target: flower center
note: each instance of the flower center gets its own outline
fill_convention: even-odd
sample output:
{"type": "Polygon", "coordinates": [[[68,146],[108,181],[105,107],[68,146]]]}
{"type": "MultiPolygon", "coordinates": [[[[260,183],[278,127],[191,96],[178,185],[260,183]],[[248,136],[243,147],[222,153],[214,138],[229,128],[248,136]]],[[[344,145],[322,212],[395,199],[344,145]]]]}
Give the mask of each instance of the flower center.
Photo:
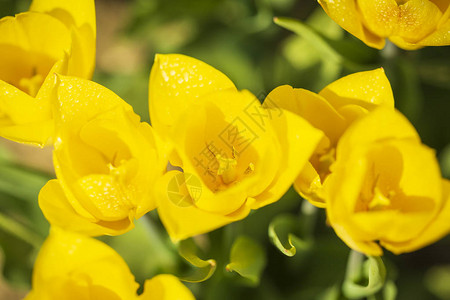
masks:
{"type": "Polygon", "coordinates": [[[335,148],[333,147],[328,150],[325,154],[319,157],[318,166],[318,173],[322,181],[323,182],[325,178],[329,173],[330,175],[330,169],[331,165],[335,162],[335,148]]]}
{"type": "Polygon", "coordinates": [[[217,175],[221,176],[222,180],[225,184],[229,184],[235,181],[237,176],[236,165],[237,167],[237,160],[234,158],[230,158],[222,157],[219,153],[216,157],[216,158],[219,164],[218,170],[217,171],[217,175]]]}
{"type": "Polygon", "coordinates": [[[313,156],[310,160],[310,162],[316,171],[319,176],[320,180],[320,183],[323,183],[327,176],[331,173],[330,171],[330,167],[334,164],[336,157],[335,153],[336,153],[335,149],[336,148],[332,147],[319,152],[313,156]]]}
{"type": "Polygon", "coordinates": [[[394,191],[389,191],[386,197],[383,193],[379,187],[374,187],[373,193],[373,197],[370,201],[368,206],[369,210],[381,210],[386,208],[391,205],[391,200],[395,193],[394,191]]]}
{"type": "MultiPolygon", "coordinates": [[[[238,177],[238,173],[237,166],[238,168],[237,154],[236,150],[233,146],[232,151],[232,157],[230,158],[225,157],[219,154],[216,154],[215,157],[219,165],[217,171],[217,175],[221,177],[222,181],[226,186],[236,181],[238,177]]],[[[244,173],[245,175],[249,174],[254,171],[254,164],[250,162],[247,168],[244,173]]]]}
{"type": "Polygon", "coordinates": [[[30,96],[35,97],[37,94],[44,80],[43,76],[40,74],[35,74],[31,76],[33,77],[27,78],[21,78],[19,82],[19,88],[23,91],[29,94],[30,96]]]}

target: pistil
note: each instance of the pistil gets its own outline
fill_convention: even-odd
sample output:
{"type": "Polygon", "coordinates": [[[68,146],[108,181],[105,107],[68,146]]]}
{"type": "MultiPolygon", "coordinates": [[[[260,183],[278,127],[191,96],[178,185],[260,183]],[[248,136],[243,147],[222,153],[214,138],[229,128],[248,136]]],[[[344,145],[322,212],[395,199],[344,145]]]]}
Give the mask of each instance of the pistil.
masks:
{"type": "Polygon", "coordinates": [[[30,95],[30,96],[35,97],[37,94],[42,84],[44,79],[42,75],[38,74],[36,74],[30,78],[22,78],[19,83],[19,87],[30,95]]]}

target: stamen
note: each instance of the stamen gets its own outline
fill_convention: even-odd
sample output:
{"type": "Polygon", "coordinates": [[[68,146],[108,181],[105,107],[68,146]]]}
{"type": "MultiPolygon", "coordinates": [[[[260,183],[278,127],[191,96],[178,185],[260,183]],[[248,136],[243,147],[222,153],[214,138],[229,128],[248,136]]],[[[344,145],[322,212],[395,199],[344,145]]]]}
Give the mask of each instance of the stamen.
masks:
{"type": "Polygon", "coordinates": [[[219,175],[221,175],[222,179],[225,184],[228,184],[234,182],[237,176],[236,165],[237,167],[237,162],[235,158],[231,158],[222,157],[219,153],[216,157],[216,158],[219,163],[219,167],[217,173],[219,175]]]}
{"type": "Polygon", "coordinates": [[[318,172],[320,176],[323,180],[326,175],[330,173],[330,169],[331,165],[335,162],[335,148],[331,148],[328,152],[320,156],[319,161],[318,172]]]}
{"type": "Polygon", "coordinates": [[[244,174],[247,175],[253,172],[255,168],[254,169],[254,164],[252,163],[251,162],[245,171],[244,174]]]}
{"type": "Polygon", "coordinates": [[[390,205],[392,203],[391,202],[390,198],[384,196],[380,189],[377,187],[375,187],[374,190],[374,194],[372,199],[370,203],[369,204],[369,209],[380,209],[390,205]]]}
{"type": "Polygon", "coordinates": [[[30,95],[30,96],[35,97],[37,94],[44,80],[43,76],[39,74],[35,74],[30,78],[24,78],[20,79],[19,86],[19,87],[30,95]]]}

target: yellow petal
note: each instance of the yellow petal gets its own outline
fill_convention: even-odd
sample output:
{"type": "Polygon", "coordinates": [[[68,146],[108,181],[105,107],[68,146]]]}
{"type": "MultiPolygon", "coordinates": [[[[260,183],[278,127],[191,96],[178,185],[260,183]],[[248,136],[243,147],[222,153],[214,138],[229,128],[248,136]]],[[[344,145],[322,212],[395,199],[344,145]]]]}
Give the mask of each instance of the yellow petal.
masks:
{"type": "Polygon", "coordinates": [[[446,0],[431,0],[430,2],[434,3],[441,11],[442,13],[449,12],[448,10],[450,9],[450,3],[446,0]]]}
{"type": "Polygon", "coordinates": [[[384,107],[379,107],[359,120],[355,121],[354,125],[350,126],[339,142],[337,150],[337,158],[346,156],[346,152],[340,149],[350,149],[356,145],[365,145],[381,139],[393,138],[402,139],[411,139],[419,142],[420,139],[415,129],[403,115],[397,111],[384,107]],[[355,125],[359,123],[365,124],[363,126],[355,125]]]}
{"type": "Polygon", "coordinates": [[[82,27],[84,24],[88,24],[95,32],[96,26],[95,9],[95,5],[94,0],[63,1],[55,0],[33,0],[31,5],[29,11],[39,12],[48,14],[58,19],[63,22],[68,26],[73,24],[78,27],[82,27]]]}
{"type": "Polygon", "coordinates": [[[94,222],[78,214],[71,205],[62,189],[58,180],[50,180],[41,190],[39,196],[39,205],[42,210],[45,217],[51,224],[70,231],[77,232],[91,236],[97,236],[106,234],[113,235],[117,235],[131,230],[134,226],[129,218],[116,222],[94,222]]]}
{"type": "Polygon", "coordinates": [[[45,145],[53,134],[53,122],[51,119],[51,108],[48,99],[40,99],[34,98],[11,85],[0,80],[0,135],[9,139],[20,142],[33,144],[41,146],[45,145]]]}
{"type": "MultiPolygon", "coordinates": [[[[90,290],[90,296],[97,295],[103,296],[95,299],[105,299],[105,293],[117,295],[121,299],[134,299],[138,285],[125,262],[112,248],[101,242],[91,238],[53,227],[50,232],[49,236],[43,245],[36,260],[32,278],[33,290],[37,295],[40,292],[49,296],[46,292],[53,290],[55,283],[60,283],[62,288],[64,288],[64,282],[72,287],[77,285],[77,280],[80,285],[88,285],[93,288],[99,286],[102,290],[97,289],[90,290]]],[[[60,294],[71,294],[72,290],[61,290],[60,294]]]]}
{"type": "Polygon", "coordinates": [[[307,162],[297,178],[294,183],[294,188],[302,197],[306,199],[312,204],[320,208],[326,208],[325,195],[323,189],[323,185],[319,175],[310,162],[307,162]]]}
{"type": "Polygon", "coordinates": [[[360,10],[363,17],[363,22],[367,28],[373,32],[377,35],[381,37],[387,37],[391,35],[396,32],[398,25],[399,18],[400,12],[397,2],[394,0],[386,0],[382,1],[372,0],[356,0],[357,4],[360,10]]]}
{"type": "Polygon", "coordinates": [[[394,100],[392,90],[389,82],[382,68],[381,68],[370,71],[360,72],[348,75],[332,83],[323,89],[319,94],[327,100],[335,109],[339,110],[348,105],[355,105],[360,106],[370,111],[371,110],[379,106],[394,107],[394,100]]]}
{"type": "Polygon", "coordinates": [[[283,109],[294,113],[305,119],[315,127],[323,131],[330,140],[333,145],[335,145],[345,129],[347,125],[344,119],[330,104],[326,99],[312,92],[302,89],[293,89],[291,86],[285,85],[276,88],[268,95],[264,103],[270,107],[283,109]]]}
{"type": "Polygon", "coordinates": [[[434,32],[417,43],[421,46],[443,46],[450,45],[450,8],[447,8],[445,14],[442,18],[440,23],[434,32]]]}
{"type": "Polygon", "coordinates": [[[194,300],[195,298],[190,290],[180,282],[178,278],[172,275],[166,274],[162,274],[156,276],[149,280],[145,281],[143,294],[139,296],[139,300],[194,300]]]}
{"type": "Polygon", "coordinates": [[[0,127],[0,136],[4,137],[13,141],[36,146],[42,147],[49,144],[49,137],[53,135],[54,129],[54,125],[53,121],[43,121],[45,122],[32,123],[20,125],[8,124],[10,126],[0,127]]]}
{"type": "Polygon", "coordinates": [[[176,241],[181,240],[200,234],[208,232],[235,221],[245,218],[251,210],[245,205],[240,209],[232,214],[226,215],[217,214],[204,211],[198,208],[194,205],[186,206],[180,206],[168,197],[168,188],[169,181],[173,179],[175,175],[180,173],[180,171],[168,171],[157,185],[157,190],[159,197],[158,213],[162,221],[172,240],[176,241]]]}
{"type": "Polygon", "coordinates": [[[79,128],[89,120],[99,114],[117,107],[122,107],[129,112],[133,108],[110,90],[98,84],[91,81],[68,76],[64,76],[58,75],[57,88],[57,97],[58,101],[56,104],[56,127],[63,126],[69,126],[73,128],[79,128]]]}
{"type": "Polygon", "coordinates": [[[422,39],[430,34],[435,30],[441,19],[442,13],[438,7],[431,1],[426,0],[411,0],[399,6],[400,11],[399,22],[399,26],[395,34],[396,35],[401,37],[406,41],[414,43],[422,39]]]}
{"type": "MultiPolygon", "coordinates": [[[[16,15],[16,17],[6,17],[0,20],[0,31],[2,35],[2,44],[9,45],[34,53],[44,54],[55,61],[61,59],[64,55],[64,51],[68,51],[71,45],[70,32],[62,23],[48,15],[38,13],[29,12],[16,15]]],[[[52,66],[53,62],[48,69],[52,66]]]]}
{"type": "Polygon", "coordinates": [[[338,236],[352,249],[370,256],[383,256],[383,250],[376,242],[364,240],[358,240],[352,235],[347,233],[348,231],[337,224],[333,224],[333,228],[338,236]]]}
{"type": "Polygon", "coordinates": [[[450,226],[448,221],[450,218],[450,181],[446,179],[442,179],[442,206],[428,226],[415,238],[405,242],[396,243],[394,242],[383,242],[382,245],[393,253],[397,254],[414,251],[424,247],[437,241],[450,233],[450,226]]]}
{"type": "Polygon", "coordinates": [[[203,62],[187,56],[176,54],[171,54],[167,55],[157,54],[155,59],[150,76],[149,89],[149,105],[151,122],[155,129],[163,135],[169,132],[174,123],[187,107],[195,103],[197,98],[215,91],[230,89],[235,90],[234,84],[221,72],[203,62]]]}
{"type": "Polygon", "coordinates": [[[94,0],[66,1],[50,0],[33,0],[30,7],[30,11],[45,13],[54,17],[64,23],[69,30],[73,29],[72,36],[72,47],[71,52],[73,56],[70,65],[70,75],[76,76],[89,79],[92,75],[95,63],[96,20],[95,11],[95,5],[94,0]]]}
{"type": "Polygon", "coordinates": [[[279,200],[283,195],[287,191],[308,161],[323,136],[322,132],[312,126],[304,119],[287,110],[283,110],[281,116],[272,118],[272,123],[281,146],[281,150],[279,153],[282,157],[277,176],[266,190],[261,194],[255,197],[256,201],[252,206],[253,210],[279,200]]]}
{"type": "Polygon", "coordinates": [[[72,29],[71,32],[71,37],[72,43],[69,58],[67,75],[79,77],[80,78],[91,79],[95,68],[96,48],[95,31],[94,34],[88,26],[84,26],[78,30],[72,29]]]}
{"type": "Polygon", "coordinates": [[[362,17],[358,10],[357,5],[355,0],[318,0],[319,3],[330,17],[343,28],[353,35],[355,36],[371,47],[379,49],[383,48],[385,44],[384,38],[376,35],[365,28],[362,23],[362,17]]]}

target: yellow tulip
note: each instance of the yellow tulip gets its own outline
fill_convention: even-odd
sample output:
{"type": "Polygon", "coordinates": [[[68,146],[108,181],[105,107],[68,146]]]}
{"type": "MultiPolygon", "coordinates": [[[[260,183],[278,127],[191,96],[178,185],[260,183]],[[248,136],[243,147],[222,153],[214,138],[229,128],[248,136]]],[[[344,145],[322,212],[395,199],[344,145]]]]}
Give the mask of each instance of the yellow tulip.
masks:
{"type": "Polygon", "coordinates": [[[385,38],[387,38],[399,47],[408,50],[412,50],[427,46],[439,46],[450,45],[450,1],[442,0],[323,0],[317,0],[328,15],[343,28],[370,46],[381,50],[385,45],[385,38]]]}
{"type": "Polygon", "coordinates": [[[383,69],[376,70],[352,74],[338,80],[327,86],[318,94],[302,89],[294,89],[290,86],[281,86],[273,90],[267,97],[267,103],[292,112],[306,119],[314,126],[324,132],[324,137],[312,156],[296,180],[294,186],[301,196],[305,198],[318,207],[326,207],[325,191],[328,177],[331,172],[330,168],[335,160],[336,146],[341,136],[352,122],[377,107],[382,106],[393,108],[394,102],[392,91],[389,82],[384,73],[383,69]]]}
{"type": "Polygon", "coordinates": [[[196,59],[181,55],[157,55],[150,77],[149,103],[151,119],[156,131],[167,136],[166,141],[171,152],[170,159],[171,164],[182,169],[168,172],[159,187],[159,198],[158,212],[172,240],[179,240],[210,231],[229,223],[245,218],[252,209],[256,209],[279,200],[290,186],[322,137],[321,133],[302,118],[280,108],[269,108],[262,106],[257,98],[248,91],[238,91],[227,77],[212,67],[196,59]]]}
{"type": "Polygon", "coordinates": [[[19,14],[14,17],[5,17],[0,20],[0,35],[2,39],[0,50],[0,136],[20,142],[43,146],[49,143],[52,137],[54,127],[50,101],[49,99],[54,85],[54,73],[85,78],[91,78],[95,62],[95,40],[96,36],[94,0],[68,1],[44,0],[34,0],[31,5],[30,11],[19,14]]]}
{"type": "Polygon", "coordinates": [[[89,299],[104,300],[185,300],[195,299],[191,292],[175,276],[166,274],[160,275],[145,281],[143,294],[139,296],[136,294],[139,284],[135,280],[126,263],[112,248],[97,240],[78,234],[62,230],[58,228],[52,228],[49,236],[42,246],[35,263],[32,280],[32,289],[25,299],[30,300],[52,300],[56,299],[79,300],[89,299]]]}
{"type": "Polygon", "coordinates": [[[141,122],[130,106],[112,92],[93,82],[72,77],[58,76],[56,91],[57,98],[55,111],[56,137],[53,154],[55,171],[58,179],[50,181],[40,192],[39,203],[44,214],[51,224],[67,229],[93,235],[107,234],[112,235],[120,234],[131,229],[135,218],[139,218],[157,206],[153,194],[155,182],[165,171],[167,159],[162,156],[157,148],[157,138],[149,124],[141,122]]]}
{"type": "Polygon", "coordinates": [[[450,181],[441,178],[439,167],[433,150],[422,144],[414,128],[398,111],[383,108],[379,108],[355,122],[343,135],[337,147],[337,159],[329,179],[327,214],[331,225],[339,237],[350,247],[365,254],[375,256],[382,255],[381,246],[396,254],[414,251],[440,239],[450,231],[450,181]]]}

